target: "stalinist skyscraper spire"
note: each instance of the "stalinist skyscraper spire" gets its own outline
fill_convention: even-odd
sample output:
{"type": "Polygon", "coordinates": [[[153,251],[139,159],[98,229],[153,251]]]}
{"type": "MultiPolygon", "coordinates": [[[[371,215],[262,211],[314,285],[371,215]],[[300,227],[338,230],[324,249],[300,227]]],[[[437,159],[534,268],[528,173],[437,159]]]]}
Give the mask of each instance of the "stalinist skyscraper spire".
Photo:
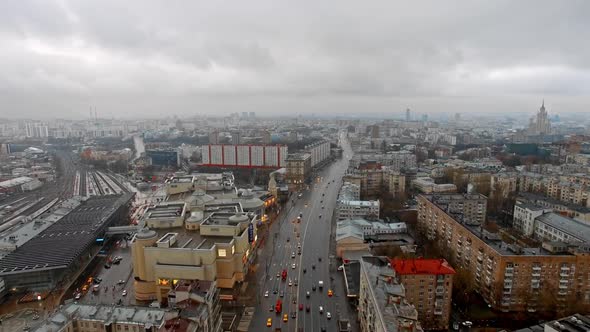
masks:
{"type": "Polygon", "coordinates": [[[530,134],[537,135],[545,135],[551,133],[551,125],[548,116],[547,112],[544,105],[544,98],[542,104],[536,116],[536,121],[531,121],[529,126],[529,130],[530,134]]]}

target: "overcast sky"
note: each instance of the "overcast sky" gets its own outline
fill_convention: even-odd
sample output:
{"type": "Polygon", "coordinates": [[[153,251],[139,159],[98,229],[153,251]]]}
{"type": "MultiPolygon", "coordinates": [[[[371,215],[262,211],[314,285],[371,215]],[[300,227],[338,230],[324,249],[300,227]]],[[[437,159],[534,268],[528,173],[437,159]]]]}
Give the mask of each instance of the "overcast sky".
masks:
{"type": "Polygon", "coordinates": [[[492,113],[535,112],[544,97],[550,113],[590,112],[590,1],[473,1],[319,1],[315,0],[279,1],[185,1],[115,0],[85,1],[20,0],[0,2],[0,116],[19,117],[87,117],[91,105],[100,115],[121,117],[211,114],[251,111],[261,114],[360,114],[364,112],[400,114],[407,106],[417,113],[488,112],[492,113]]]}

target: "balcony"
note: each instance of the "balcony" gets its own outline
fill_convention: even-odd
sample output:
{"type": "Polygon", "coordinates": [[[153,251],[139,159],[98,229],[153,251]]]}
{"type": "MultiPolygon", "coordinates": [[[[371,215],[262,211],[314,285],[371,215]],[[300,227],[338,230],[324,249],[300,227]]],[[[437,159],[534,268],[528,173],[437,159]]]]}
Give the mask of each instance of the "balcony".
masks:
{"type": "Polygon", "coordinates": [[[567,291],[564,290],[560,290],[558,293],[559,296],[563,296],[567,295],[567,291]]]}
{"type": "Polygon", "coordinates": [[[434,315],[435,315],[439,316],[443,314],[443,310],[441,309],[435,309],[434,311],[434,315]]]}
{"type": "Polygon", "coordinates": [[[560,277],[564,278],[568,278],[569,277],[569,273],[567,273],[561,272],[560,275],[560,277]]]}
{"type": "Polygon", "coordinates": [[[539,266],[534,266],[532,267],[533,271],[540,271],[541,269],[541,267],[539,266]]]}
{"type": "Polygon", "coordinates": [[[568,285],[566,284],[560,284],[559,287],[559,289],[567,289],[568,287],[568,285]]]}
{"type": "Polygon", "coordinates": [[[435,293],[436,295],[440,295],[444,294],[444,288],[441,287],[437,287],[435,293]]]}
{"type": "Polygon", "coordinates": [[[531,286],[531,288],[536,289],[540,288],[540,283],[532,283],[531,286]]]}
{"type": "Polygon", "coordinates": [[[534,272],[530,275],[534,278],[540,278],[541,276],[541,274],[537,272],[534,272]]]}
{"type": "Polygon", "coordinates": [[[504,275],[506,277],[513,277],[514,273],[512,272],[510,272],[506,271],[504,275]]]}

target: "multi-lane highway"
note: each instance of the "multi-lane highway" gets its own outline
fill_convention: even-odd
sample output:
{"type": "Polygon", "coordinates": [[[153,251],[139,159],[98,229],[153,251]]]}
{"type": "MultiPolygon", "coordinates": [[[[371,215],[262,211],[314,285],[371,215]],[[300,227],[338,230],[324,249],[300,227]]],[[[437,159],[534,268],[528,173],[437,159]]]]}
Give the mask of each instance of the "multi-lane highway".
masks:
{"type": "Polygon", "coordinates": [[[275,224],[271,226],[269,240],[260,258],[260,281],[258,288],[260,301],[249,331],[271,330],[267,325],[268,318],[272,319],[272,329],[281,328],[281,331],[311,332],[318,331],[337,331],[337,320],[343,318],[349,319],[349,308],[337,268],[338,263],[333,257],[334,253],[329,252],[334,209],[342,178],[347,168],[351,152],[347,143],[343,141],[344,158],[332,164],[316,174],[308,190],[302,190],[302,198],[295,194],[275,224]],[[274,312],[274,306],[279,298],[283,304],[281,315],[274,312]],[[287,280],[283,281],[277,277],[285,268],[288,274],[287,280]],[[334,296],[327,296],[330,289],[334,292],[334,296]],[[284,313],[288,315],[287,322],[283,320],[284,313]],[[297,222],[297,216],[302,215],[301,222],[297,222]],[[301,255],[298,254],[298,245],[301,245],[301,255]],[[320,280],[324,285],[323,289],[319,288],[320,280]],[[330,312],[331,319],[327,319],[330,312]]]}

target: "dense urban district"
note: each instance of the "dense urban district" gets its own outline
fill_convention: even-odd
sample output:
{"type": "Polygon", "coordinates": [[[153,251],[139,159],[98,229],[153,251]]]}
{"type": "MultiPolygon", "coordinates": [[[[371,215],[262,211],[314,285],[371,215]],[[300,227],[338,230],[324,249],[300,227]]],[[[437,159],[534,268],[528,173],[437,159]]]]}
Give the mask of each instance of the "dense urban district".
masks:
{"type": "Polygon", "coordinates": [[[449,330],[590,331],[590,119],[561,116],[546,109],[544,102],[530,107],[529,118],[460,114],[432,117],[407,110],[385,119],[317,116],[259,117],[253,112],[208,117],[122,120],[100,118],[96,112],[84,120],[0,120],[0,331],[75,332],[111,332],[360,331],[364,332],[449,330]]]}

